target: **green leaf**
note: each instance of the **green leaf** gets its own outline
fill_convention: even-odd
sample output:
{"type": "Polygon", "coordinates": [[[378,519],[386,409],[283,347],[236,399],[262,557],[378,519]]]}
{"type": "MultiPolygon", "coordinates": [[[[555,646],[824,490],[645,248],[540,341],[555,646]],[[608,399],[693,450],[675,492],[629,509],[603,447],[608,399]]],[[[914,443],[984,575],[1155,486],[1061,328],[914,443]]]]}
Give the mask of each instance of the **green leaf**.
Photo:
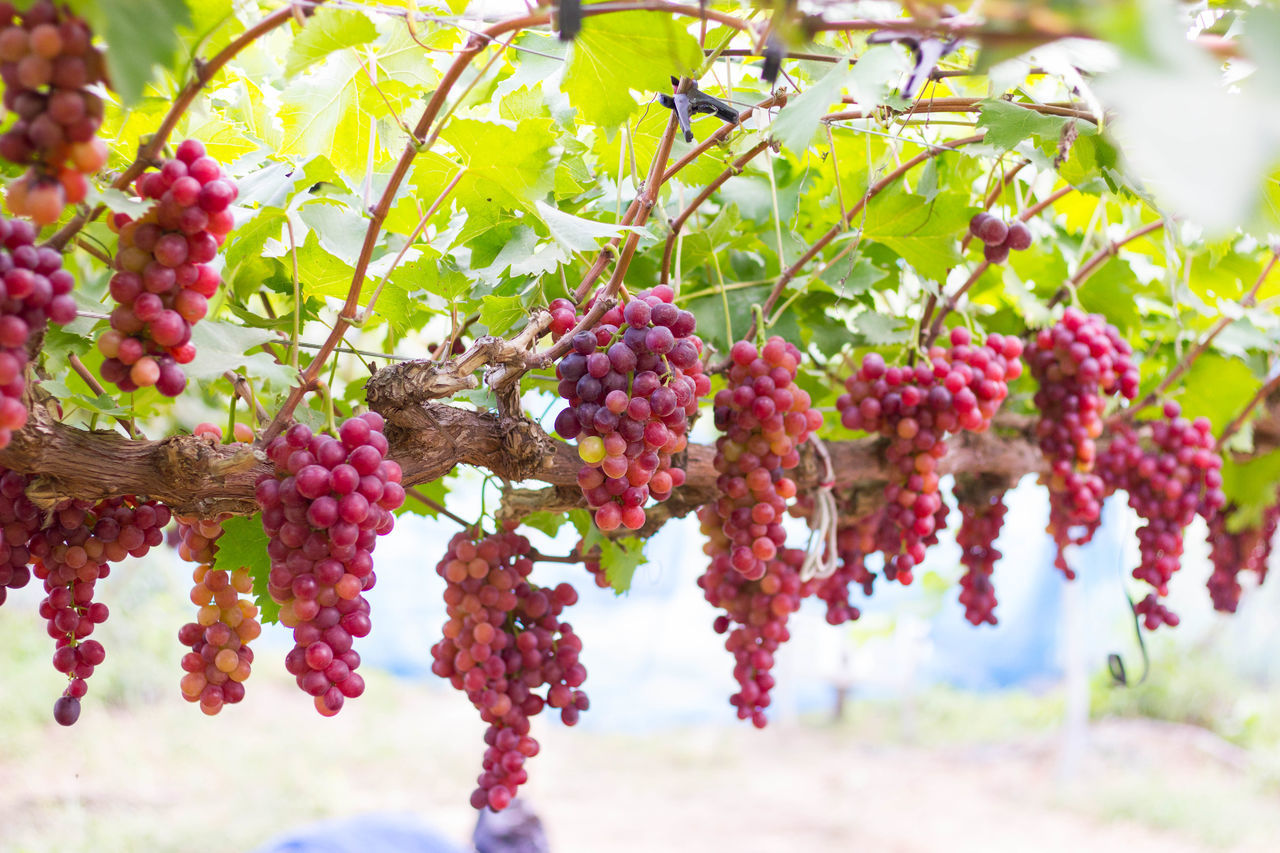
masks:
{"type": "Polygon", "coordinates": [[[1056,140],[1066,119],[1062,117],[1044,115],[1003,100],[987,100],[980,103],[981,110],[976,127],[988,129],[983,142],[1004,149],[1011,149],[1024,140],[1033,137],[1056,140]]]}
{"type": "Polygon", "coordinates": [[[562,246],[570,252],[587,252],[596,250],[602,241],[620,236],[624,231],[641,230],[598,222],[565,213],[540,201],[535,203],[535,209],[553,238],[562,246]]]}
{"type": "Polygon", "coordinates": [[[1203,415],[1209,419],[1217,435],[1257,392],[1259,381],[1242,361],[1207,352],[1198,357],[1184,377],[1178,401],[1182,407],[1184,416],[1190,419],[1203,415]]]}
{"type": "Polygon", "coordinates": [[[260,516],[232,517],[222,522],[223,532],[217,540],[218,548],[212,564],[215,570],[233,572],[241,568],[247,568],[253,578],[255,601],[260,610],[260,623],[267,624],[278,622],[280,607],[268,594],[268,578],[271,568],[270,559],[267,553],[268,538],[262,526],[260,516]]]}
{"type": "Polygon", "coordinates": [[[583,547],[584,554],[597,546],[600,550],[600,564],[610,585],[618,595],[629,591],[636,569],[647,562],[644,552],[644,541],[635,537],[612,539],[604,535],[592,524],[584,536],[583,547]]]}
{"type": "Polygon", "coordinates": [[[563,513],[535,512],[525,517],[521,523],[526,526],[531,527],[549,536],[555,536],[564,524],[569,520],[567,515],[563,513]]]}
{"type": "Polygon", "coordinates": [[[969,206],[965,197],[957,193],[940,194],[931,203],[918,195],[907,193],[898,185],[893,190],[880,194],[868,206],[864,236],[888,246],[916,269],[921,275],[936,281],[945,281],[947,270],[960,261],[957,238],[962,234],[975,210],[969,206]]]}
{"type": "Polygon", "coordinates": [[[243,368],[257,381],[266,380],[268,384],[281,388],[290,386],[297,378],[292,368],[278,364],[264,352],[245,354],[248,350],[269,341],[280,341],[277,336],[266,330],[249,328],[226,322],[206,320],[193,326],[191,341],[197,349],[196,359],[182,367],[189,378],[200,380],[211,380],[219,378],[228,370],[233,371],[243,368]]]}
{"type": "Polygon", "coordinates": [[[805,89],[803,93],[786,104],[771,124],[769,131],[771,138],[788,150],[801,151],[807,148],[819,126],[821,117],[827,113],[831,104],[840,101],[843,88],[850,75],[849,67],[844,63],[838,63],[822,78],[805,89]]]}
{"type": "Polygon", "coordinates": [[[1223,470],[1223,490],[1229,501],[1240,508],[1238,514],[1232,519],[1234,528],[1252,527],[1260,524],[1264,509],[1275,504],[1277,497],[1277,489],[1280,485],[1280,449],[1269,453],[1240,461],[1230,456],[1225,459],[1223,470]]]}
{"type": "Polygon", "coordinates": [[[523,301],[520,296],[508,296],[490,295],[483,297],[480,313],[480,323],[487,327],[490,334],[501,335],[511,329],[527,312],[523,301]]]}
{"type": "Polygon", "coordinates": [[[177,29],[191,26],[191,19],[186,0],[100,0],[83,11],[94,30],[108,43],[104,54],[112,86],[126,104],[132,104],[141,99],[145,87],[152,79],[156,65],[170,70],[180,45],[177,29]]]}
{"type": "Polygon", "coordinates": [[[521,122],[518,127],[471,119],[453,119],[445,128],[441,136],[457,150],[468,169],[455,192],[460,208],[468,210],[485,205],[529,209],[529,202],[546,194],[554,184],[554,159],[549,152],[555,141],[552,119],[532,119],[521,122]]]}
{"type": "Polygon", "coordinates": [[[864,311],[855,318],[854,326],[861,335],[866,344],[873,346],[897,345],[907,342],[911,336],[911,325],[898,318],[872,311],[864,311]]]}
{"type": "Polygon", "coordinates": [[[351,9],[331,9],[320,7],[311,15],[291,43],[287,57],[285,74],[291,78],[336,51],[373,41],[378,35],[373,23],[364,15],[351,9]]]}
{"type": "Polygon", "coordinates": [[[588,17],[583,22],[582,30],[571,46],[562,86],[580,121],[610,130],[622,124],[639,106],[629,90],[645,92],[670,91],[670,76],[688,75],[695,71],[702,61],[702,52],[697,41],[678,20],[666,14],[638,11],[588,17]]]}

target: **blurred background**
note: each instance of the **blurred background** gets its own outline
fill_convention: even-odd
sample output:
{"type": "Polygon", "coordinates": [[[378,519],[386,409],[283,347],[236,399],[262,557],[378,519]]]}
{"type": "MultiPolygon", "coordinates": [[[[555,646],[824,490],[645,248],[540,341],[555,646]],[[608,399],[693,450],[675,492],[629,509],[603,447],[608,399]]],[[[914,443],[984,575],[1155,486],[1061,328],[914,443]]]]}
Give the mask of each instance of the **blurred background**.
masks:
{"type": "MultiPolygon", "coordinates": [[[[946,535],[910,588],[880,581],[859,622],[837,628],[825,624],[821,602],[806,601],[775,671],[779,682],[769,728],[759,732],[734,718],[732,664],[694,580],[705,567],[696,522],[689,519],[662,528],[626,597],[597,588],[580,565],[538,564],[533,578],[542,585],[571,580],[582,598],[566,615],[584,641],[591,709],[573,730],[544,714],[533,721],[542,749],[519,796],[543,820],[551,851],[747,850],[1079,850],[1274,850],[1280,834],[1280,690],[1276,689],[1279,583],[1248,589],[1234,617],[1213,613],[1204,584],[1209,572],[1203,526],[1190,529],[1184,567],[1172,584],[1171,604],[1184,621],[1147,638],[1150,663],[1147,679],[1124,591],[1136,554],[1135,521],[1116,499],[1095,542],[1071,556],[1080,578],[1067,584],[1053,567],[1044,491],[1030,477],[1011,493],[995,576],[999,626],[970,627],[957,600],[958,548],[946,535]],[[1109,654],[1120,655],[1131,685],[1117,686],[1106,665],[1109,654]]],[[[483,751],[483,726],[465,697],[429,673],[430,653],[445,617],[435,564],[456,524],[405,514],[376,550],[379,582],[369,595],[376,627],[359,645],[369,689],[333,719],[320,718],[280,665],[292,641],[280,626],[265,627],[244,701],[209,719],[180,698],[177,628],[189,619],[190,569],[167,547],[116,568],[99,589],[113,616],[98,632],[109,656],[92,678],[81,720],[68,730],[53,723],[50,710],[63,681],[50,664],[52,646],[37,615],[38,583],[15,593],[0,611],[0,851],[254,850],[315,821],[372,814],[429,827],[466,850],[477,815],[467,804],[483,751]]],[[[483,492],[491,510],[498,490],[465,471],[450,479],[450,505],[476,518],[483,492]]],[[[575,540],[534,534],[534,545],[544,553],[568,553],[575,540]]]]}

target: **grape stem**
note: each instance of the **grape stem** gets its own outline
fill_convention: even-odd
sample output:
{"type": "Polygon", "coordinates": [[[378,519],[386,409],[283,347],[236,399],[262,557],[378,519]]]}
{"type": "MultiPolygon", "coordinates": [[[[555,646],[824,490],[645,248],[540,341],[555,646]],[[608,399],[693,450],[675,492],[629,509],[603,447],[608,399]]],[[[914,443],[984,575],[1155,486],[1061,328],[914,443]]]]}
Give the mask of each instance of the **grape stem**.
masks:
{"type": "MultiPolygon", "coordinates": [[[[109,396],[102,385],[75,353],[71,353],[68,358],[71,368],[89,387],[99,397],[109,396]]],[[[135,422],[132,418],[114,416],[115,420],[125,428],[131,438],[137,439],[138,434],[135,422]]]]}
{"type": "MultiPolygon", "coordinates": [[[[1209,330],[1204,337],[1165,377],[1157,387],[1150,392],[1139,402],[1117,415],[1118,420],[1130,420],[1136,412],[1156,402],[1159,397],[1168,390],[1177,379],[1184,374],[1222,331],[1234,322],[1236,318],[1223,315],[1209,330]]],[[[1257,301],[1256,296],[1261,287],[1280,258],[1280,249],[1276,249],[1252,286],[1239,303],[1240,307],[1246,309],[1253,307],[1257,301]]]]}
{"type": "MultiPolygon", "coordinates": [[[[262,36],[288,21],[294,19],[294,6],[290,4],[276,10],[242,33],[209,60],[193,62],[195,73],[179,93],[154,134],[140,149],[134,162],[112,182],[112,187],[123,190],[156,161],[172,133],[201,90],[231,59],[262,36]]],[[[75,235],[89,222],[101,215],[107,208],[101,204],[89,211],[79,213],[47,240],[44,244],[61,252],[75,235]]],[[[316,0],[315,6],[324,0],[316,0]]]]}
{"type": "Polygon", "coordinates": [[[472,527],[472,523],[451,512],[444,506],[415,488],[410,487],[405,489],[405,493],[440,514],[468,529],[472,527]]]}

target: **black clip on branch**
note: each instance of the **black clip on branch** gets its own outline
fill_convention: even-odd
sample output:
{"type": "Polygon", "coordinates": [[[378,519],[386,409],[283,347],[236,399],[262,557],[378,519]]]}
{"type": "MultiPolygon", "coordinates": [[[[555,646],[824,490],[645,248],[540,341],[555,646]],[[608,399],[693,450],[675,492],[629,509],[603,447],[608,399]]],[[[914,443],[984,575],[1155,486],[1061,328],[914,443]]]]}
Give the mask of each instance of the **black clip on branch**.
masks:
{"type": "MultiPolygon", "coordinates": [[[[737,124],[739,112],[727,103],[707,94],[699,89],[696,83],[691,82],[688,93],[671,95],[659,94],[659,101],[663,107],[675,110],[679,124],[686,142],[693,142],[695,137],[691,129],[691,116],[701,114],[714,115],[729,124],[737,124]]],[[[678,86],[678,78],[671,77],[673,86],[678,86]]]]}

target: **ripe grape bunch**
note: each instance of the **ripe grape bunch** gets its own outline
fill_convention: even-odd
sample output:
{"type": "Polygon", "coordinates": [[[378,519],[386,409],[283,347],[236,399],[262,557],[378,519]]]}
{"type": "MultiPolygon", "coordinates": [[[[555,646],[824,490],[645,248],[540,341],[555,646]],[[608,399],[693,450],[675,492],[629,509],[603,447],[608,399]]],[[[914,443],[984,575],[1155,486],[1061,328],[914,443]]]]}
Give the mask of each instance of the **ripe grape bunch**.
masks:
{"type": "Polygon", "coordinates": [[[822,425],[822,414],[810,406],[810,395],[794,383],[801,354],[795,346],[774,335],[759,349],[748,341],[738,341],[731,348],[726,388],[718,392],[714,401],[715,426],[724,434],[716,440],[715,466],[720,497],[711,505],[732,548],[729,563],[747,578],[756,581],[764,576],[767,565],[787,539],[781,521],[787,510],[787,500],[796,496],[796,484],[784,474],[799,463],[798,446],[822,425]]]}
{"type": "Polygon", "coordinates": [[[955,539],[961,550],[960,563],[966,567],[960,581],[959,603],[965,607],[965,618],[976,627],[985,624],[996,625],[998,621],[994,613],[997,601],[992,580],[995,563],[1003,556],[995,546],[1007,512],[1005,501],[1006,484],[1001,482],[986,482],[984,477],[976,480],[957,482],[956,496],[963,517],[955,539]]]}
{"type": "Polygon", "coordinates": [[[48,621],[48,633],[57,642],[52,664],[56,670],[68,676],[68,685],[54,706],[54,718],[60,725],[71,725],[79,718],[81,698],[87,693],[87,680],[105,657],[105,649],[97,640],[87,639],[97,625],[105,621],[109,616],[107,605],[94,601],[96,581],[109,575],[111,562],[118,562],[128,556],[141,557],[163,541],[162,529],[172,517],[165,505],[128,496],[95,503],[87,501],[62,501],[27,542],[35,576],[43,581],[47,595],[38,608],[40,615],[48,621]]]}
{"type": "Polygon", "coordinates": [[[29,479],[16,472],[0,468],[0,530],[4,534],[0,541],[0,606],[5,602],[8,589],[18,589],[26,586],[31,576],[28,566],[30,561],[29,540],[40,529],[43,514],[26,496],[25,492],[29,479]]]}
{"type": "Polygon", "coordinates": [[[510,530],[475,540],[470,532],[455,534],[436,571],[446,581],[445,600],[448,619],[443,627],[443,638],[432,647],[432,671],[466,694],[489,727],[485,732],[486,751],[471,803],[474,808],[505,809],[527,778],[524,761],[538,753],[540,744],[530,735],[530,720],[548,706],[559,710],[563,724],[573,726],[590,702],[580,688],[588,674],[578,658],[583,645],[569,623],[559,620],[564,608],[573,605],[579,596],[571,585],[563,583],[552,589],[537,588],[528,579],[532,569],[529,541],[510,530]]]}
{"type": "MultiPolygon", "coordinates": [[[[708,393],[711,384],[701,367],[702,343],[696,335],[694,314],[674,306],[672,288],[662,285],[635,295],[623,306],[612,306],[593,329],[575,333],[571,349],[557,365],[558,392],[570,405],[555,418],[555,431],[566,440],[578,439],[578,453],[584,464],[577,478],[600,530],[639,529],[645,522],[644,504],[651,498],[660,502],[685,481],[685,471],[673,464],[673,456],[686,449],[689,418],[697,414],[697,400],[708,393]]],[[[560,338],[580,320],[567,299],[556,299],[550,306],[553,336],[560,338]]]]}
{"type": "Polygon", "coordinates": [[[1208,518],[1210,558],[1213,570],[1206,584],[1216,611],[1236,613],[1243,590],[1238,575],[1245,570],[1256,573],[1259,585],[1264,580],[1276,530],[1280,522],[1280,501],[1264,509],[1259,525],[1236,531],[1228,530],[1227,520],[1237,508],[1232,504],[1208,518]]]}
{"type": "Polygon", "coordinates": [[[1062,552],[1067,545],[1087,543],[1097,528],[1106,489],[1101,477],[1095,473],[1096,439],[1103,431],[1102,414],[1108,397],[1117,395],[1132,400],[1138,392],[1139,372],[1131,359],[1132,349],[1101,315],[1089,315],[1069,307],[1055,326],[1040,330],[1028,348],[1027,359],[1030,371],[1039,384],[1034,401],[1041,415],[1035,427],[1040,449],[1050,464],[1050,472],[1040,480],[1049,489],[1050,519],[1048,530],[1057,544],[1056,566],[1069,578],[1075,577],[1062,552]]]}
{"type": "Polygon", "coordinates": [[[1170,578],[1180,567],[1184,531],[1198,513],[1208,520],[1220,512],[1226,501],[1222,488],[1222,458],[1218,455],[1208,419],[1201,417],[1192,422],[1180,416],[1180,407],[1174,402],[1164,404],[1163,418],[1140,431],[1125,423],[1118,426],[1110,444],[1099,457],[1098,468],[1110,489],[1124,489],[1129,497],[1129,505],[1145,523],[1137,532],[1140,551],[1140,565],[1131,572],[1134,578],[1154,586],[1154,592],[1145,597],[1135,608],[1149,631],[1165,624],[1176,626],[1180,619],[1157,600],[1167,595],[1170,578]]]}
{"type": "Polygon", "coordinates": [[[977,214],[970,220],[969,232],[984,243],[984,257],[988,263],[999,264],[1007,260],[1011,250],[1024,250],[1030,247],[1032,240],[1031,233],[1027,225],[1019,220],[1010,224],[985,211],[977,214]]]}
{"type": "Polygon", "coordinates": [[[392,513],[405,499],[399,464],[385,457],[388,445],[383,433],[384,419],[372,412],[343,421],[337,438],[312,432],[309,427],[298,423],[270,442],[265,451],[277,470],[257,481],[255,496],[262,511],[262,524],[269,538],[268,550],[271,566],[267,591],[280,606],[279,621],[293,630],[295,646],[286,656],[285,665],[303,691],[314,697],[315,708],[324,716],[336,715],[346,700],[363,694],[365,680],[355,672],[360,660],[352,639],[367,636],[371,628],[369,605],[361,593],[375,584],[372,555],[378,536],[390,532],[395,522],[392,513]]]}
{"type": "Polygon", "coordinates": [[[159,170],[146,173],[137,180],[138,196],[155,202],[143,216],[133,221],[121,213],[113,220],[120,238],[109,292],[118,305],[110,314],[110,329],[102,334],[97,344],[104,357],[101,375],[127,393],[153,384],[162,395],[176,398],[185,388],[187,378],[179,365],[189,363],[197,353],[191,341],[191,327],[208,313],[208,301],[217,293],[221,275],[210,265],[234,222],[229,207],[237,195],[236,186],[198,140],[187,139],[178,146],[175,159],[165,161],[159,170]]]}
{"type": "Polygon", "coordinates": [[[29,340],[50,321],[62,325],[76,318],[76,308],[71,292],[74,286],[74,277],[61,266],[62,256],[52,248],[35,247],[36,230],[28,221],[0,218],[0,361],[0,448],[8,446],[13,432],[25,426],[29,412],[23,402],[29,340]]]}
{"type": "Polygon", "coordinates": [[[799,571],[805,556],[802,550],[782,547],[765,562],[765,572],[754,579],[747,578],[732,562],[733,545],[723,532],[720,516],[708,505],[697,510],[702,531],[707,538],[703,551],[711,558],[708,570],[697,580],[707,602],[725,612],[716,617],[713,627],[718,634],[727,634],[725,646],[735,657],[734,676],[740,689],[729,698],[739,719],[750,720],[758,729],[767,726],[765,710],[771,703],[770,693],[776,682],[771,672],[778,649],[790,636],[787,626],[789,616],[799,608],[803,592],[799,571]]]}
{"type": "Polygon", "coordinates": [[[57,221],[66,204],[84,201],[89,187],[85,175],[99,171],[106,163],[109,149],[96,134],[103,121],[103,101],[88,88],[104,81],[104,58],[92,45],[92,33],[84,20],[46,0],[40,0],[19,16],[11,2],[0,3],[0,78],[4,84],[3,106],[18,117],[0,139],[0,158],[31,168],[9,186],[8,207],[16,215],[28,216],[39,226],[57,221]]]}
{"type": "Polygon", "coordinates": [[[887,503],[881,540],[885,548],[885,576],[909,585],[913,568],[923,560],[929,537],[934,537],[946,508],[938,489],[938,461],[946,455],[945,435],[961,430],[985,431],[1007,393],[1007,383],[1021,374],[1021,341],[993,333],[982,346],[971,344],[968,330],[958,327],[950,332],[951,347],[931,346],[926,360],[911,367],[888,367],[878,352],[866,354],[857,372],[845,381],[847,392],[836,400],[844,427],[880,434],[889,440],[886,452],[891,479],[885,493],[887,503]]]}
{"type": "Polygon", "coordinates": [[[192,650],[182,657],[181,693],[188,702],[197,703],[206,715],[216,715],[224,704],[235,704],[243,699],[254,655],[248,644],[261,634],[257,608],[247,596],[252,592],[252,579],[247,568],[242,567],[230,572],[213,567],[223,529],[221,521],[178,516],[179,555],[185,560],[199,564],[193,572],[192,603],[198,607],[196,621],[185,624],[178,631],[179,642],[192,650]]]}

